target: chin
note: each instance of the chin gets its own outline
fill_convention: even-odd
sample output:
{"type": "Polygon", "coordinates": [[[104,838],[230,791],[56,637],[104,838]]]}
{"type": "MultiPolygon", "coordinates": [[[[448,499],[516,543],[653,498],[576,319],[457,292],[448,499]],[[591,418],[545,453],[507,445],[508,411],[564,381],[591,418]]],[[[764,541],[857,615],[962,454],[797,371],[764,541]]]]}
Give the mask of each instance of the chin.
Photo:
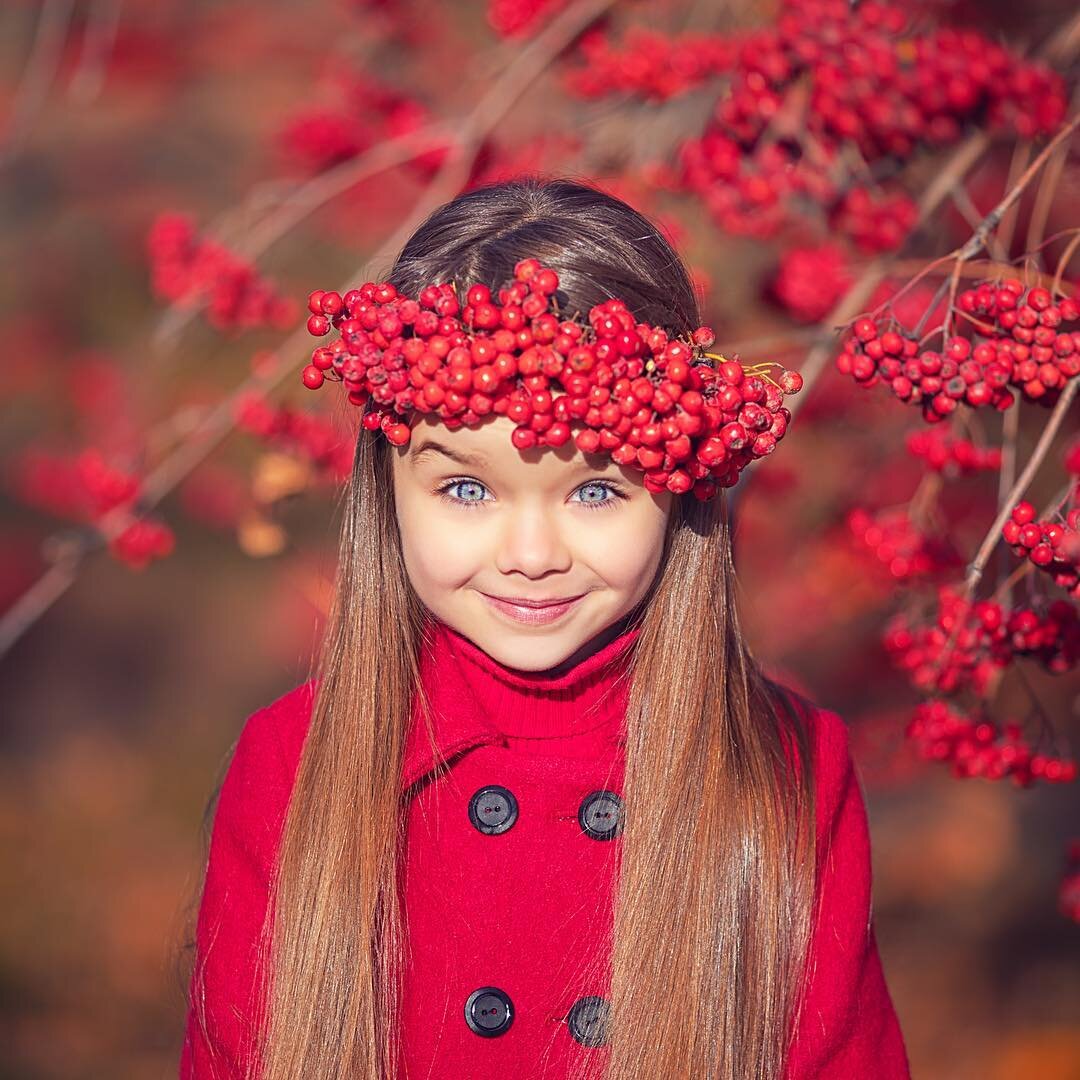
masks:
{"type": "Polygon", "coordinates": [[[485,635],[485,640],[477,640],[477,644],[496,661],[506,667],[529,672],[542,672],[560,664],[581,645],[574,639],[568,638],[562,633],[535,631],[521,635],[520,640],[510,641],[508,632],[498,631],[494,634],[485,635]]]}

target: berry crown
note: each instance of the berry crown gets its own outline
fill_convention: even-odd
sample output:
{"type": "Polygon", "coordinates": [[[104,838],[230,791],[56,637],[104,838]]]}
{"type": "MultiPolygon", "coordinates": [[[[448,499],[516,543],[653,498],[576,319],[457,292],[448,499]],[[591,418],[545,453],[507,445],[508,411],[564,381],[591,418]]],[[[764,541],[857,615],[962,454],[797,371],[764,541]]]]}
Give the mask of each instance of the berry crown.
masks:
{"type": "Polygon", "coordinates": [[[664,328],[636,322],[623,300],[611,299],[591,308],[586,320],[561,316],[555,297],[559,276],[532,257],[517,262],[513,280],[493,295],[488,285],[472,284],[462,307],[454,284],[426,285],[415,299],[402,295],[391,282],[369,282],[344,294],[316,290],[309,295],[308,331],[323,338],[335,327],[340,337],[315,349],[301,376],[307,387],[318,390],[326,380],[339,381],[351,404],[363,407],[362,426],[383,433],[395,446],[409,443],[411,413],[436,413],[449,429],[479,425],[490,412],[508,416],[515,424],[510,440],[517,449],[573,443],[583,453],[608,454],[615,463],[642,471],[645,488],[710,499],[719,488],[733,486],[746,464],[772,453],[792,418],[782,399],[801,390],[802,376],[773,361],[744,367],[737,359],[706,351],[716,342],[713,331],[704,325],[685,335],[671,336],[664,328]]]}

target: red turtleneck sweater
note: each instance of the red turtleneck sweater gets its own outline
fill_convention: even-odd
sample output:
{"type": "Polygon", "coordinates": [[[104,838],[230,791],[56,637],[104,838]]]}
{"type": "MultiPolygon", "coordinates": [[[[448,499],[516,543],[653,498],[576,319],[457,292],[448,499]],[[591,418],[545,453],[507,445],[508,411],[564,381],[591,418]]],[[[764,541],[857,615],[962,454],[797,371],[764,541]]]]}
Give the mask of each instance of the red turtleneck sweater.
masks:
{"type": "MultiPolygon", "coordinates": [[[[572,1059],[601,1065],[617,850],[622,819],[622,723],[627,699],[626,661],[638,630],[626,631],[558,677],[508,670],[448,626],[436,621],[421,653],[421,679],[433,705],[437,755],[415,710],[402,769],[402,792],[408,800],[403,895],[410,946],[399,1043],[403,1077],[454,1080],[566,1076],[572,1059]]],[[[309,681],[251,716],[242,731],[220,793],[197,928],[197,961],[208,1023],[202,1031],[190,1007],[179,1071],[182,1080],[240,1079],[252,1051],[254,1022],[262,1006],[255,993],[254,949],[266,910],[268,881],[310,714],[315,683],[309,681]]],[[[816,709],[809,718],[818,791],[819,889],[807,998],[786,1080],[849,1080],[853,1077],[904,1080],[910,1076],[904,1043],[883,974],[871,917],[871,864],[866,809],[848,750],[846,727],[834,712],[816,709]]]]}

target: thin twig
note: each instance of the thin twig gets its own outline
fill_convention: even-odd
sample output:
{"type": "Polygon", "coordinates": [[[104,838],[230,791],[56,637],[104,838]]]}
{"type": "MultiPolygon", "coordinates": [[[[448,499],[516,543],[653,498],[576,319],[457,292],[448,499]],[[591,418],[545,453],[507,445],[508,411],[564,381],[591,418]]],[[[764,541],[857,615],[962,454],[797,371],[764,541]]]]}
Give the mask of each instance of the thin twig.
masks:
{"type": "Polygon", "coordinates": [[[1028,253],[1033,253],[1040,249],[1052,205],[1058,189],[1068,156],[1068,145],[1061,145],[1047,166],[1036,193],[1029,220],[1025,246],[1028,253]]]}
{"type": "Polygon", "coordinates": [[[1067,123],[1063,125],[1027,168],[1013,189],[1007,193],[983,220],[979,227],[972,236],[956,253],[956,257],[962,261],[967,261],[980,252],[986,245],[989,236],[1000,222],[1003,215],[1019,198],[1030,182],[1059,147],[1068,140],[1080,125],[1080,113],[1076,113],[1067,123]]]}
{"type": "MultiPolygon", "coordinates": [[[[997,506],[999,512],[1006,503],[1007,495],[1015,483],[1018,439],[1019,431],[1019,408],[1010,408],[1004,411],[1002,422],[1002,463],[999,475],[997,506]]],[[[1003,549],[1001,566],[999,572],[999,578],[1006,575],[1008,564],[1008,553],[1003,549]]]]}
{"type": "MultiPolygon", "coordinates": [[[[1032,149],[1032,143],[1026,140],[1016,144],[1013,152],[1008,173],[1003,191],[1008,192],[1016,183],[1029,162],[1032,149]]],[[[1011,206],[1003,217],[997,234],[1007,260],[1017,223],[1019,208],[1018,203],[1011,206]]]]}
{"type": "Polygon", "coordinates": [[[1072,258],[1080,245],[1080,229],[1064,250],[1058,261],[1055,274],[1049,287],[1052,294],[1056,296],[1061,292],[1062,279],[1072,258]]]}
{"type": "MultiPolygon", "coordinates": [[[[1018,268],[1014,262],[1003,262],[987,259],[974,259],[963,263],[960,272],[960,278],[973,280],[1009,276],[1016,276],[1018,268]]],[[[935,276],[938,268],[935,264],[927,269],[925,264],[913,259],[906,259],[895,262],[890,269],[890,276],[903,277],[909,273],[919,272],[921,277],[935,276]]],[[[1031,281],[1031,285],[1040,285],[1049,289],[1053,287],[1053,276],[1048,273],[1034,272],[1031,281]]],[[[894,303],[899,293],[888,300],[882,307],[889,303],[894,303]]],[[[952,256],[945,256],[936,262],[943,263],[952,256]]],[[[1066,291],[1070,296],[1074,290],[1070,286],[1066,291]]],[[[950,267],[947,276],[951,276],[954,270],[950,267]]],[[[1073,230],[1080,235],[1080,229],[1073,230]]],[[[1063,234],[1057,234],[1057,239],[1063,234]]]]}
{"type": "MultiPolygon", "coordinates": [[[[964,184],[958,181],[950,191],[950,197],[954,205],[971,228],[976,228],[980,222],[982,217],[978,209],[974,204],[964,184]]],[[[1007,255],[997,237],[993,235],[990,239],[990,250],[992,258],[999,263],[1007,262],[1007,255]]]]}
{"type": "Polygon", "coordinates": [[[108,63],[114,47],[118,31],[123,0],[95,0],[86,23],[78,65],[68,84],[68,98],[77,105],[85,107],[99,96],[104,85],[108,63]]]}
{"type": "Polygon", "coordinates": [[[12,99],[4,139],[0,147],[0,167],[10,163],[22,149],[34,120],[41,112],[58,69],[63,47],[71,21],[75,0],[44,0],[38,21],[34,41],[21,79],[12,99]]]}

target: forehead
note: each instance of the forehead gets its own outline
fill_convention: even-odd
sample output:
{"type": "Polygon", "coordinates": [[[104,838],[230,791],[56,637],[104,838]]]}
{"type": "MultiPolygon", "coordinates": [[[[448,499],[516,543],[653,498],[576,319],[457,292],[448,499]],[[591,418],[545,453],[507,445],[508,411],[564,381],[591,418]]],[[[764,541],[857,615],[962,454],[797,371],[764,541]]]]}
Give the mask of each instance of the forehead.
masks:
{"type": "Polygon", "coordinates": [[[511,443],[511,435],[517,424],[505,416],[491,414],[475,427],[464,426],[452,431],[430,414],[422,414],[412,428],[409,445],[398,449],[398,463],[410,469],[459,467],[486,470],[490,473],[536,483],[548,479],[561,479],[581,473],[605,474],[615,478],[626,478],[627,470],[612,461],[609,455],[587,454],[578,449],[571,439],[559,447],[536,447],[520,450],[511,443]]]}

